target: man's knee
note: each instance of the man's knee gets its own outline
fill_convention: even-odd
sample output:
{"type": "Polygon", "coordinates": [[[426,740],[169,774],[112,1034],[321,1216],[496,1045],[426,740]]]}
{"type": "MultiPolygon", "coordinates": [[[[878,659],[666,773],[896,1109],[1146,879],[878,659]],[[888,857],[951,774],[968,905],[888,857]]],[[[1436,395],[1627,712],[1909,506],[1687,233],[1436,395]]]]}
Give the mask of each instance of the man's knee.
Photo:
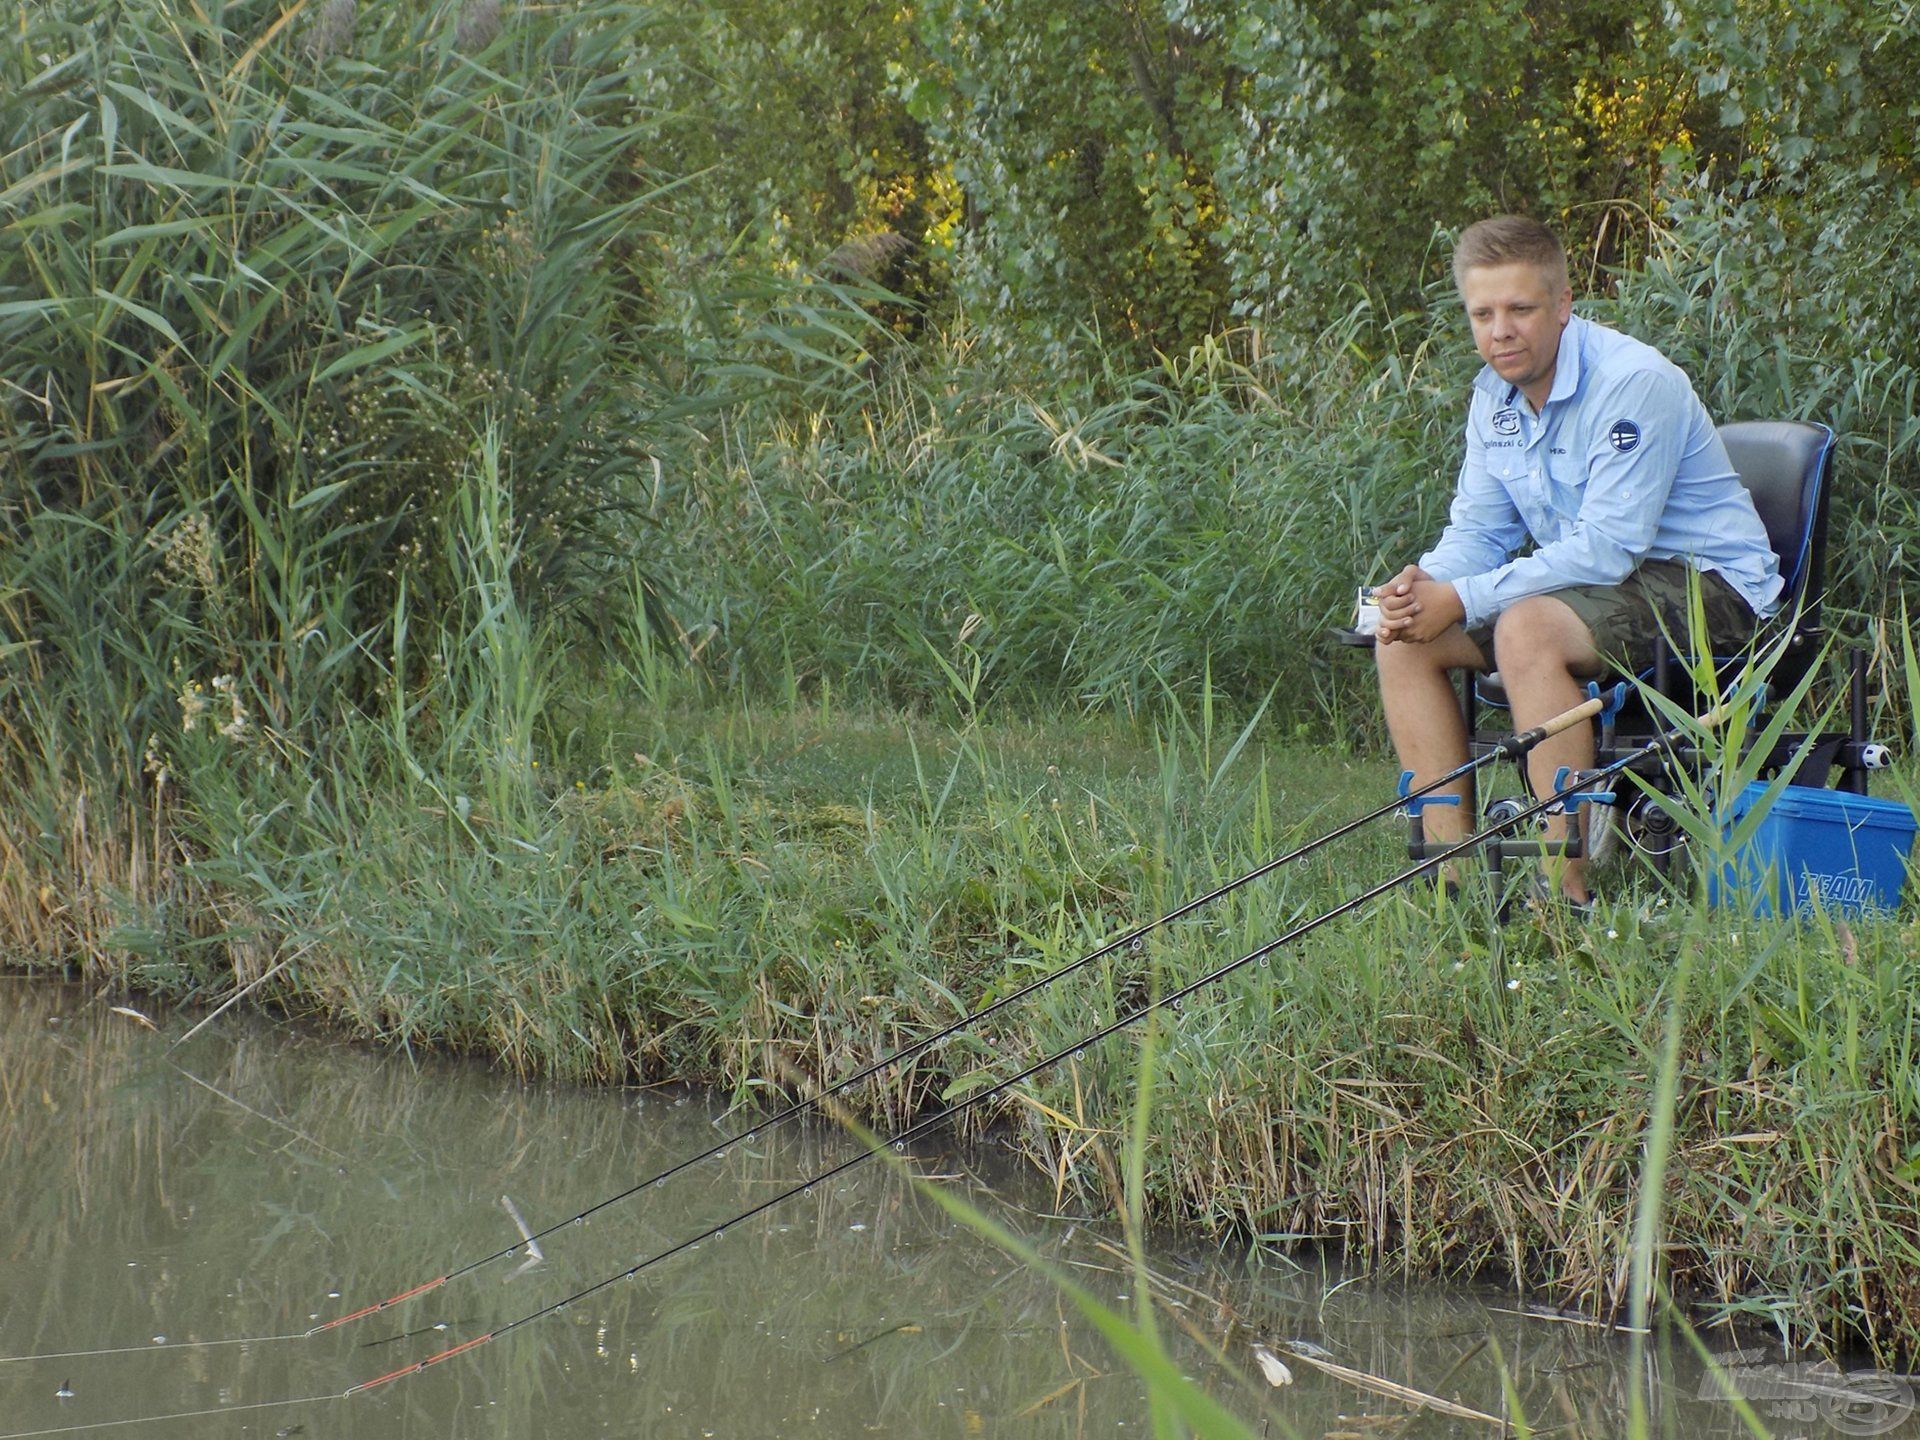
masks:
{"type": "Polygon", "coordinates": [[[1411,658],[1406,652],[1415,648],[1405,642],[1385,643],[1376,642],[1373,648],[1373,656],[1377,670],[1383,678],[1403,674],[1408,669],[1411,658]]]}
{"type": "Polygon", "coordinates": [[[1485,651],[1478,640],[1456,627],[1427,643],[1404,641],[1375,645],[1375,661],[1383,686],[1399,681],[1423,680],[1435,676],[1451,678],[1454,672],[1465,670],[1483,672],[1491,668],[1485,651]]]}
{"type": "Polygon", "coordinates": [[[1570,671],[1590,669],[1595,659],[1592,638],[1585,624],[1569,606],[1550,595],[1537,595],[1518,601],[1499,615],[1494,630],[1495,664],[1503,675],[1536,668],[1549,667],[1570,671]]]}
{"type": "Polygon", "coordinates": [[[1373,652],[1382,690],[1389,690],[1410,682],[1418,682],[1448,670],[1443,652],[1434,645],[1401,641],[1387,644],[1376,644],[1373,652]]]}

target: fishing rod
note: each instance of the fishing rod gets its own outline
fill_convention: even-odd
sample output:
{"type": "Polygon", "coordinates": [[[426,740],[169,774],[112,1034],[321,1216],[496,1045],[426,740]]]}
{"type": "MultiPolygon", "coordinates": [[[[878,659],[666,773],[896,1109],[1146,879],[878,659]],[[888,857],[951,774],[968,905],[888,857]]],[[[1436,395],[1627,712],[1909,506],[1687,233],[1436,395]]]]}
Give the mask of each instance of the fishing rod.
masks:
{"type": "MultiPolygon", "coordinates": [[[[419,1297],[496,1262],[510,1258],[532,1245],[747,1142],[793,1119],[817,1111],[824,1103],[877,1074],[916,1056],[1037,992],[1123,949],[1139,944],[1146,936],[1416,800],[1472,775],[1498,758],[1518,759],[1540,743],[1600,713],[1602,701],[1590,699],[1532,728],[1500,738],[1486,754],[1472,758],[1435,779],[1165,913],[1130,930],[1109,942],[871,1063],[865,1067],[762,1121],[748,1125],[708,1147],[516,1242],[306,1331],[308,1337],[341,1327],[419,1297]]],[[[1425,870],[1440,862],[1436,859],[1422,865],[1425,870]]]]}
{"type": "MultiPolygon", "coordinates": [[[[401,1290],[388,1297],[300,1332],[0,1357],[0,1365],[36,1361],[92,1358],[164,1349],[208,1348],[225,1345],[281,1343],[315,1336],[406,1303],[497,1262],[525,1252],[526,1248],[678,1175],[787,1122],[816,1111],[828,1101],[877,1074],[914,1057],[1037,992],[1121,950],[1141,943],[1149,934],[1436,791],[1470,777],[1498,758],[1517,760],[1540,743],[1601,712],[1601,700],[1590,699],[1536,726],[1499,738],[1488,752],[1470,759],[1442,775],[1127,932],[1051,972],[874,1061],[854,1073],[771,1116],[728,1135],[704,1150],[658,1171],[564,1219],[530,1234],[523,1232],[521,1240],[401,1290]]],[[[1437,857],[1422,864],[1428,870],[1442,862],[1437,857]]]]}
{"type": "MultiPolygon", "coordinates": [[[[263,1409],[347,1398],[404,1379],[556,1313],[620,1281],[629,1279],[708,1240],[844,1173],[890,1146],[897,1151],[978,1103],[995,1097],[1162,1008],[1176,1009],[1188,997],[1253,962],[1264,966],[1272,952],[1455,858],[1579,793],[1581,788],[1629,769],[1649,758],[1672,757],[1674,742],[1685,734],[1685,726],[1677,726],[1607,766],[1581,775],[1568,786],[1525,808],[1503,816],[1476,833],[1169,994],[1158,997],[1002,1081],[892,1135],[756,1205],[575,1292],[483,1334],[339,1392],[298,1396],[236,1408],[263,1409]]],[[[193,1411],[0,1434],[0,1440],[26,1440],[177,1418],[195,1418],[212,1412],[193,1411]]],[[[1719,726],[1725,707],[1708,712],[1695,723],[1708,730],[1719,726]]],[[[1405,798],[1413,798],[1474,769],[1470,764],[1405,798]]],[[[1571,711],[1547,724],[1563,729],[1576,722],[1571,711]]],[[[1548,733],[1545,726],[1520,748],[1530,748],[1548,733]]]]}
{"type": "MultiPolygon", "coordinates": [[[[1647,760],[1669,755],[1688,727],[1678,725],[1607,766],[1566,777],[1567,786],[1503,817],[1434,856],[1423,860],[1170,993],[1152,999],[1012,1075],[898,1131],[764,1200],[572,1293],[484,1333],[349,1388],[342,1399],[406,1378],[560,1311],[705,1242],[839,1176],[889,1148],[897,1152],[976,1105],[993,1098],[1162,1009],[1178,1010],[1184,1000],[1250,964],[1266,965],[1271,954],[1385,894],[1575,796],[1590,793],[1590,787],[1647,760]]],[[[1724,717],[1724,707],[1712,710],[1692,723],[1707,729],[1717,728],[1724,717]]]]}

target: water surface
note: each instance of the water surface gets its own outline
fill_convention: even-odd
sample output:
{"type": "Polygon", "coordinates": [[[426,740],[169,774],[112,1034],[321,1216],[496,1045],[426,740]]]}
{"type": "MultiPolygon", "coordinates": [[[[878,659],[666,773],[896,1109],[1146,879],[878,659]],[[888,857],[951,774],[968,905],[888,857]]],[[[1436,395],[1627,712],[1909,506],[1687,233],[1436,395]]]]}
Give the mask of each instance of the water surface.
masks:
{"type": "MultiPolygon", "coordinates": [[[[847,1157],[854,1143],[829,1127],[784,1127],[548,1238],[538,1263],[505,1258],[406,1304],[307,1339],[307,1329],[514,1243],[519,1234],[506,1202],[536,1230],[575,1213],[718,1139],[723,1108],[703,1095],[528,1085],[473,1064],[378,1053],[290,1027],[226,1017],[169,1056],[193,1020],[153,1014],[154,1029],[80,989],[0,977],[0,1202],[8,1219],[0,1276],[0,1435],[428,1437],[1124,1436],[1152,1431],[1142,1387],[1052,1284],[953,1221],[897,1167],[868,1163],[689,1252],[413,1376],[342,1399],[347,1389],[534,1313],[847,1157]]],[[[1418,1413],[1297,1363],[1284,1390],[1260,1382],[1248,1340],[1307,1339],[1350,1367],[1500,1414],[1503,1358],[1532,1420],[1561,1434],[1619,1435],[1633,1372],[1623,1336],[1529,1315],[1500,1293],[1382,1291],[1324,1272],[1165,1243],[1151,1262],[1185,1306],[1160,1320],[1177,1362],[1260,1435],[1497,1435],[1483,1423],[1418,1413]]],[[[1105,1221],[1077,1223],[1034,1169],[984,1148],[917,1153],[910,1168],[962,1194],[1111,1303],[1127,1308],[1136,1287],[1105,1221]]],[[[1842,1374],[1829,1382],[1749,1339],[1738,1372],[1755,1408],[1780,1435],[1920,1434],[1920,1428],[1842,1374]]],[[[1658,1432],[1708,1436],[1748,1434],[1682,1343],[1656,1344],[1644,1364],[1658,1432]]]]}

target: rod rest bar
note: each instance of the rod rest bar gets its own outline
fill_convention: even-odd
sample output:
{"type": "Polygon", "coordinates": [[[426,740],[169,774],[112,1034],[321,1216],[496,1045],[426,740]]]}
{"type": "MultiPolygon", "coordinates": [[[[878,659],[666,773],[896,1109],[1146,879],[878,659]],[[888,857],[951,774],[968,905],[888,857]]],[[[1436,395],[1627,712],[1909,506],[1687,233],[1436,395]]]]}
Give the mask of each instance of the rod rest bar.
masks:
{"type": "MultiPolygon", "coordinates": [[[[1577,832],[1562,840],[1489,838],[1470,848],[1490,853],[1496,851],[1504,858],[1540,858],[1547,857],[1577,859],[1584,857],[1584,838],[1577,832]]],[[[1426,861],[1456,850],[1459,842],[1434,841],[1423,839],[1408,845],[1409,858],[1416,861],[1426,861]]]]}

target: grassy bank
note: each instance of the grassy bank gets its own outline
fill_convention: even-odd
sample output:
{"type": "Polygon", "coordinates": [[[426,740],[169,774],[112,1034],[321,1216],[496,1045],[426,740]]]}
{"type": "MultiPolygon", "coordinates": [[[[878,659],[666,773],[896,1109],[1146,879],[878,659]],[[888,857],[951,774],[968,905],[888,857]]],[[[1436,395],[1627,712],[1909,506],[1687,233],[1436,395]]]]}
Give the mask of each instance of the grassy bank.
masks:
{"type": "MultiPolygon", "coordinates": [[[[935,718],[805,697],[723,698],[657,676],[651,697],[616,679],[591,703],[571,686],[525,748],[500,747],[481,716],[441,750],[407,728],[418,694],[333,736],[333,755],[389,762],[321,782],[257,731],[192,731],[171,761],[169,818],[138,869],[84,786],[55,831],[10,854],[4,908],[13,963],[66,962],[89,977],[204,1002],[259,980],[256,1001],[386,1043],[490,1053],[520,1071],[598,1080],[697,1079],[733,1089],[745,1104],[783,1080],[835,1078],[1379,800],[1392,777],[1379,759],[1225,723],[1213,705],[1159,706],[1145,723],[995,713],[935,718]]],[[[1624,889],[1596,922],[1491,926],[1478,903],[1438,912],[1431,897],[1392,898],[1189,1005],[1170,1022],[1147,1186],[1156,1213],[1272,1246],[1331,1240],[1372,1269],[1413,1274],[1502,1272],[1552,1297],[1611,1314],[1628,1301],[1630,1228],[1672,970],[1689,955],[1665,1257],[1667,1279],[1713,1312],[1746,1314],[1799,1339],[1863,1335],[1885,1354],[1909,1350],[1920,1325],[1920,1222],[1913,1191],[1920,960],[1912,921],[1799,928],[1703,910],[1643,883],[1624,889]]],[[[870,1085],[862,1108],[895,1121],[1071,1041],[1152,989],[1203,973],[1396,867],[1397,830],[1381,825],[1241,893],[870,1085]]],[[[1032,1158],[1078,1203],[1118,1203],[1111,1157],[1137,1064],[1133,1045],[1114,1041],[976,1118],[1012,1124],[1032,1158]]]]}

